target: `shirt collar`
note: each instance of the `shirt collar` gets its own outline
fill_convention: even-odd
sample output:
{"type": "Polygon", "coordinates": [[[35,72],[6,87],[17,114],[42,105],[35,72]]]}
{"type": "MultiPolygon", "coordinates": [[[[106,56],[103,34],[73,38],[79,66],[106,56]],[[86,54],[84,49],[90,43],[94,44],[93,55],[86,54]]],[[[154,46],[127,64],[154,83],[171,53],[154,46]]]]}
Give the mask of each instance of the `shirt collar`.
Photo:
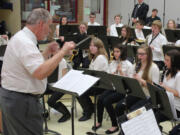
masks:
{"type": "Polygon", "coordinates": [[[28,37],[33,41],[36,46],[37,44],[37,39],[35,35],[28,27],[24,27],[23,30],[25,33],[25,35],[26,33],[28,37]]]}

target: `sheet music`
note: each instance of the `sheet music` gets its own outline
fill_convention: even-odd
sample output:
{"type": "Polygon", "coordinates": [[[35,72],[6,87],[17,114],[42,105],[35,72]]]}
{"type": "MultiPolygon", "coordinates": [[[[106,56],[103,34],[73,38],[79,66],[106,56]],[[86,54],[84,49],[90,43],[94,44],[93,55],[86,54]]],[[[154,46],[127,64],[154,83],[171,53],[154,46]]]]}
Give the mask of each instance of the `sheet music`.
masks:
{"type": "Polygon", "coordinates": [[[54,87],[65,90],[76,93],[80,96],[81,95],[86,91],[94,84],[99,80],[99,78],[88,75],[82,74],[83,72],[84,71],[70,70],[67,74],[54,84],[53,87],[54,87]]]}
{"type": "Polygon", "coordinates": [[[121,124],[122,128],[123,131],[125,135],[161,135],[161,133],[158,127],[154,114],[152,110],[149,110],[140,115],[130,120],[128,120],[128,121],[121,124]]]}

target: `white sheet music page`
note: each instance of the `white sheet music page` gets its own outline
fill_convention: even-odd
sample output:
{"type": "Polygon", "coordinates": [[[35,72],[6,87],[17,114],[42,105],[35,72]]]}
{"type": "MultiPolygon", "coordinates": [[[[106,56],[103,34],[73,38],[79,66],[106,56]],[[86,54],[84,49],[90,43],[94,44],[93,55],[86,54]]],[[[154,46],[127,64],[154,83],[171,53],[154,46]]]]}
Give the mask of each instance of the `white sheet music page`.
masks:
{"type": "Polygon", "coordinates": [[[121,124],[122,128],[123,131],[125,135],[161,135],[161,133],[158,127],[154,114],[152,110],[149,110],[140,115],[130,120],[128,120],[128,121],[121,124]]]}
{"type": "Polygon", "coordinates": [[[53,85],[53,87],[58,88],[64,90],[65,90],[76,93],[80,96],[82,94],[86,91],[94,84],[99,80],[99,78],[88,75],[83,74],[82,75],[83,71],[71,70],[69,72],[53,85]]]}

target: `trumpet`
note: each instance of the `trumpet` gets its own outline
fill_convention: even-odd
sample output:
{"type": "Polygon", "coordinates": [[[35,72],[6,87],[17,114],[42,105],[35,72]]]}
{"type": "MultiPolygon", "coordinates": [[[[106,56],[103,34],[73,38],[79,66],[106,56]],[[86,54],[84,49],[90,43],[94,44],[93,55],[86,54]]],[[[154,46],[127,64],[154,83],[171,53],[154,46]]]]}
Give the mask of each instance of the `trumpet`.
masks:
{"type": "Polygon", "coordinates": [[[110,62],[112,62],[114,58],[113,51],[110,51],[110,62]]]}

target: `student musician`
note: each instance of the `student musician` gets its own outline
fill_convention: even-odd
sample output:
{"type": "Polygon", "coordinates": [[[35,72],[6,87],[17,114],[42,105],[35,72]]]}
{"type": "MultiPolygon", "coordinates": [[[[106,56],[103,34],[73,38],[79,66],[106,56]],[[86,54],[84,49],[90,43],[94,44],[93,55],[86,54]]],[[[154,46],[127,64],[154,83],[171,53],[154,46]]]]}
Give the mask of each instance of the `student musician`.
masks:
{"type": "MultiPolygon", "coordinates": [[[[137,52],[137,56],[138,62],[133,66],[132,71],[132,75],[134,72],[134,75],[132,77],[138,80],[142,87],[144,93],[147,98],[148,99],[149,99],[150,95],[148,90],[146,86],[147,86],[146,82],[154,82],[158,84],[159,82],[159,69],[156,64],[152,61],[152,51],[150,47],[146,45],[142,45],[138,48],[137,52]]],[[[148,102],[149,102],[149,100],[143,100],[139,98],[133,96],[129,96],[126,98],[127,104],[127,108],[131,110],[132,111],[142,106],[148,102]]],[[[123,103],[124,103],[124,100],[122,100],[118,102],[116,108],[116,112],[117,116],[119,116],[123,115],[126,107],[123,103]]]]}
{"type": "MultiPolygon", "coordinates": [[[[67,121],[69,118],[70,120],[70,116],[71,116],[69,111],[65,105],[60,101],[59,101],[64,94],[65,93],[58,92],[54,92],[54,90],[51,96],[48,100],[47,102],[49,106],[56,110],[57,111],[61,113],[62,113],[62,117],[61,118],[60,117],[58,121],[59,123],[67,121]]],[[[63,58],[61,62],[59,63],[58,72],[58,80],[62,78],[67,72],[68,66],[66,60],[63,58]]],[[[48,89],[47,91],[52,91],[48,89]]]]}
{"type": "MultiPolygon", "coordinates": [[[[165,66],[167,67],[167,71],[165,73],[164,78],[162,78],[162,81],[161,86],[165,88],[166,91],[172,93],[174,96],[174,105],[176,110],[177,116],[179,119],[180,117],[180,61],[179,63],[180,56],[180,52],[176,50],[169,50],[165,55],[165,66]]],[[[169,119],[162,114],[159,114],[157,118],[157,121],[158,123],[161,122],[168,120],[169,119]]]]}
{"type": "Polygon", "coordinates": [[[120,15],[115,15],[114,18],[115,23],[110,26],[110,36],[113,36],[118,37],[118,33],[117,32],[116,27],[122,27],[123,25],[121,22],[122,16],[120,15]]]}
{"type": "Polygon", "coordinates": [[[88,22],[88,26],[100,26],[100,24],[96,22],[95,23],[96,15],[96,14],[92,12],[91,14],[90,12],[89,19],[91,21],[88,22]]]}
{"type": "Polygon", "coordinates": [[[136,39],[139,40],[145,41],[145,38],[142,30],[144,26],[144,25],[143,21],[140,20],[136,22],[136,27],[135,25],[136,28],[135,29],[136,39]]]}
{"type": "Polygon", "coordinates": [[[176,24],[174,20],[173,19],[169,19],[171,20],[168,20],[167,27],[167,29],[175,30],[176,28],[176,24]]]}
{"type": "Polygon", "coordinates": [[[134,41],[134,40],[131,36],[131,30],[129,26],[125,25],[124,25],[121,30],[121,34],[120,38],[121,44],[126,45],[129,43],[135,42],[134,41]]]}
{"type": "Polygon", "coordinates": [[[152,11],[152,15],[151,16],[147,18],[145,23],[146,25],[151,27],[153,22],[153,21],[158,20],[162,21],[161,20],[160,17],[157,16],[158,12],[158,10],[157,9],[153,9],[152,11]]]}
{"type": "MultiPolygon", "coordinates": [[[[98,38],[94,37],[95,38],[92,38],[89,48],[89,58],[91,61],[90,66],[89,64],[89,69],[91,70],[95,70],[108,72],[108,56],[106,50],[105,50],[103,42],[98,38]]],[[[85,94],[78,98],[78,100],[83,110],[83,116],[78,120],[81,121],[85,121],[89,119],[90,119],[94,109],[93,109],[94,107],[92,102],[89,96],[90,95],[93,93],[94,94],[93,90],[90,89],[90,90],[85,93],[85,94]]]]}
{"type": "MultiPolygon", "coordinates": [[[[98,121],[95,128],[93,125],[92,130],[99,129],[102,125],[104,108],[106,108],[107,111],[110,117],[112,123],[112,127],[105,131],[105,134],[111,134],[117,132],[119,128],[117,123],[115,111],[113,105],[115,103],[119,101],[124,98],[124,95],[112,90],[106,90],[98,97],[97,108],[97,113],[98,121]]],[[[112,74],[123,76],[130,76],[132,65],[126,58],[127,58],[127,53],[126,46],[124,46],[120,44],[119,44],[115,46],[113,50],[114,60],[110,63],[109,68],[109,72],[112,74]]]]}
{"type": "MultiPolygon", "coordinates": [[[[88,68],[90,63],[90,61],[88,57],[88,50],[86,49],[81,50],[81,48],[78,52],[78,54],[74,57],[73,61],[74,65],[73,64],[73,69],[75,69],[79,68],[81,63],[82,63],[82,68],[88,68]]],[[[86,23],[82,22],[79,26],[79,33],[77,34],[77,38],[78,37],[76,42],[79,42],[87,37],[87,33],[88,25],[86,23]]]]}
{"type": "Polygon", "coordinates": [[[164,65],[164,57],[163,53],[162,46],[167,44],[167,40],[165,36],[160,33],[162,27],[162,23],[158,20],[157,20],[153,22],[152,25],[152,34],[147,38],[147,42],[150,47],[151,47],[153,55],[153,60],[158,66],[161,71],[164,65]]]}
{"type": "Polygon", "coordinates": [[[68,23],[68,19],[67,16],[63,16],[60,18],[60,22],[56,27],[56,32],[55,30],[56,34],[56,37],[59,37],[60,36],[59,32],[60,26],[65,25],[69,24],[68,23]]]}

